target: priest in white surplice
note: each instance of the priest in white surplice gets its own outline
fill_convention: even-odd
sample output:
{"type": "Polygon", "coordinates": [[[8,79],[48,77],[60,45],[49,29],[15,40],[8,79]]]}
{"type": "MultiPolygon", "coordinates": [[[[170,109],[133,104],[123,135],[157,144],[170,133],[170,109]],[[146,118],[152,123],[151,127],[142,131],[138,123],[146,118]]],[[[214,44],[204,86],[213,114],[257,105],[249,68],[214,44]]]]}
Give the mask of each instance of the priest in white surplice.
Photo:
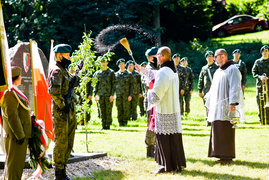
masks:
{"type": "Polygon", "coordinates": [[[171,50],[167,47],[161,47],[158,51],[157,56],[158,62],[161,68],[158,70],[154,70],[144,69],[137,65],[136,66],[137,69],[145,73],[145,76],[149,82],[153,79],[155,79],[154,85],[152,89],[148,91],[148,110],[155,106],[155,128],[156,142],[155,159],[159,166],[157,173],[169,172],[174,171],[181,171],[183,167],[186,167],[186,163],[182,139],[182,130],[180,112],[179,97],[179,82],[177,73],[175,67],[174,63],[171,59],[171,50]]]}
{"type": "Polygon", "coordinates": [[[224,163],[231,162],[234,157],[235,159],[235,129],[233,128],[228,116],[229,112],[233,112],[240,109],[244,107],[244,103],[242,90],[241,85],[241,76],[240,72],[237,67],[233,65],[233,61],[228,61],[228,57],[227,53],[225,49],[218,49],[215,53],[215,60],[219,67],[214,74],[212,84],[208,96],[206,103],[206,107],[209,109],[208,120],[210,122],[212,122],[211,129],[209,148],[208,157],[215,157],[220,159],[216,162],[224,163]]]}

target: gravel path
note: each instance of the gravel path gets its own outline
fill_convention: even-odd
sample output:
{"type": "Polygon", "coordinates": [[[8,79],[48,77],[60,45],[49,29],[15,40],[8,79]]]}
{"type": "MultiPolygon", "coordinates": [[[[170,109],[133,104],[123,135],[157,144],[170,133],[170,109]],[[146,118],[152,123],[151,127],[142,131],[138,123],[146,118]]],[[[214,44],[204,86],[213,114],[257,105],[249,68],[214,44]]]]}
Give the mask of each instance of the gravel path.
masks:
{"type": "MultiPolygon", "coordinates": [[[[108,157],[104,157],[95,159],[91,159],[84,161],[77,162],[68,164],[67,167],[67,173],[68,177],[72,178],[79,177],[92,177],[92,173],[95,171],[106,170],[110,169],[112,166],[116,166],[125,161],[124,159],[108,157]]],[[[24,169],[22,179],[32,180],[39,179],[37,178],[32,177],[32,173],[35,171],[32,169],[24,169]]],[[[54,179],[54,171],[51,167],[49,170],[42,174],[42,177],[38,178],[40,179],[54,179]]],[[[3,179],[3,169],[1,169],[0,172],[0,179],[3,179]]]]}

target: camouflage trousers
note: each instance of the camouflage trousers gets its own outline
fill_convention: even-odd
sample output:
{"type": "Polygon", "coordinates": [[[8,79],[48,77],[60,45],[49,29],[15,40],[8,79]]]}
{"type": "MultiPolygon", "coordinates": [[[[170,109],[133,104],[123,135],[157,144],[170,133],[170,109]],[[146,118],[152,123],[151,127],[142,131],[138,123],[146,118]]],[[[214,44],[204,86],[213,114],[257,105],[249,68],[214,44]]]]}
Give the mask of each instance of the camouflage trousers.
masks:
{"type": "Polygon", "coordinates": [[[132,117],[132,120],[137,120],[137,108],[139,99],[138,94],[134,94],[132,97],[132,100],[130,101],[131,107],[130,116],[130,120],[132,117]]]}
{"type": "Polygon", "coordinates": [[[140,110],[140,114],[141,116],[145,115],[145,111],[144,102],[144,97],[140,97],[142,98],[139,98],[139,104],[138,102],[140,110]]]}
{"type": "Polygon", "coordinates": [[[105,126],[110,126],[112,123],[112,112],[113,102],[110,102],[109,98],[111,97],[109,96],[100,96],[99,99],[99,105],[100,115],[102,120],[102,124],[103,128],[105,126]]]}
{"type": "Polygon", "coordinates": [[[124,126],[127,125],[128,119],[129,121],[130,113],[130,101],[128,101],[128,95],[117,95],[116,102],[117,109],[118,113],[118,121],[120,126],[124,126]]]}
{"type": "Polygon", "coordinates": [[[74,111],[70,111],[69,113],[65,113],[61,111],[58,111],[54,110],[53,113],[53,129],[55,137],[54,141],[53,156],[53,164],[55,169],[64,169],[67,163],[71,153],[74,144],[75,130],[77,125],[75,113],[74,111]]]}
{"type": "Polygon", "coordinates": [[[180,101],[180,107],[181,115],[185,114],[184,113],[184,112],[188,113],[190,112],[190,105],[191,95],[188,93],[187,93],[183,95],[179,95],[180,101]],[[185,104],[185,108],[184,107],[184,102],[185,104]],[[184,109],[186,110],[184,111],[184,109]]]}

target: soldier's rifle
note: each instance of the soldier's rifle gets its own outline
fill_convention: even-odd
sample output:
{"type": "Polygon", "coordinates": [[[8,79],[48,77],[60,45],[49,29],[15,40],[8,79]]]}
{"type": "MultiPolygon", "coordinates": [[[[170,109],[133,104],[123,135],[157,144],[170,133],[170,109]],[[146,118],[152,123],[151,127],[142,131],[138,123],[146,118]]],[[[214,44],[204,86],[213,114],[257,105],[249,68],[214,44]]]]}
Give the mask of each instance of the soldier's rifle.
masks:
{"type": "Polygon", "coordinates": [[[73,76],[69,85],[69,88],[68,93],[66,97],[66,104],[68,107],[71,103],[71,98],[72,94],[74,91],[75,86],[77,82],[77,78],[79,71],[83,68],[85,57],[84,55],[83,61],[82,59],[80,63],[77,67],[79,68],[76,70],[76,71],[74,76],[73,76]]]}

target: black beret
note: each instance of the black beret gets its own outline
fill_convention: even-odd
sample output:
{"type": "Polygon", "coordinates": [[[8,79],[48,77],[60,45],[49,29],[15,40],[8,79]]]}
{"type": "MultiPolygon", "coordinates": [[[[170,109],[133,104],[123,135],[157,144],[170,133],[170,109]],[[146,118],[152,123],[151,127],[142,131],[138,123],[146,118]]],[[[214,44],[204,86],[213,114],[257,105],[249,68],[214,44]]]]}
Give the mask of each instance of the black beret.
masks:
{"type": "Polygon", "coordinates": [[[149,56],[156,55],[158,51],[158,48],[157,47],[153,47],[149,49],[145,52],[145,56],[149,56]]]}
{"type": "Polygon", "coordinates": [[[269,46],[268,45],[264,45],[260,50],[260,52],[261,54],[264,49],[269,49],[269,46]]]}
{"type": "Polygon", "coordinates": [[[116,63],[117,67],[119,64],[119,63],[124,62],[125,64],[125,59],[124,58],[120,58],[116,63]]]}
{"type": "Polygon", "coordinates": [[[178,53],[177,53],[173,55],[172,58],[173,59],[177,57],[178,57],[182,56],[178,53]]]}
{"type": "Polygon", "coordinates": [[[214,55],[213,51],[207,51],[205,54],[205,58],[209,55],[214,55]]]}
{"type": "Polygon", "coordinates": [[[188,61],[188,58],[187,57],[183,57],[180,61],[180,62],[184,61],[188,61]]]}
{"type": "Polygon", "coordinates": [[[236,53],[240,53],[241,55],[241,50],[239,49],[235,49],[232,53],[232,54],[236,53]]]}
{"type": "Polygon", "coordinates": [[[146,65],[149,63],[145,61],[140,64],[141,66],[146,65]]]}
{"type": "Polygon", "coordinates": [[[66,44],[60,44],[56,45],[53,49],[53,51],[56,53],[70,53],[72,51],[72,47],[70,45],[66,44]]]}
{"type": "Polygon", "coordinates": [[[126,63],[126,67],[128,67],[129,63],[130,64],[136,65],[135,64],[132,60],[128,60],[126,63]]]}
{"type": "Polygon", "coordinates": [[[21,68],[16,66],[13,66],[12,69],[12,78],[17,76],[21,75],[21,68]]]}

